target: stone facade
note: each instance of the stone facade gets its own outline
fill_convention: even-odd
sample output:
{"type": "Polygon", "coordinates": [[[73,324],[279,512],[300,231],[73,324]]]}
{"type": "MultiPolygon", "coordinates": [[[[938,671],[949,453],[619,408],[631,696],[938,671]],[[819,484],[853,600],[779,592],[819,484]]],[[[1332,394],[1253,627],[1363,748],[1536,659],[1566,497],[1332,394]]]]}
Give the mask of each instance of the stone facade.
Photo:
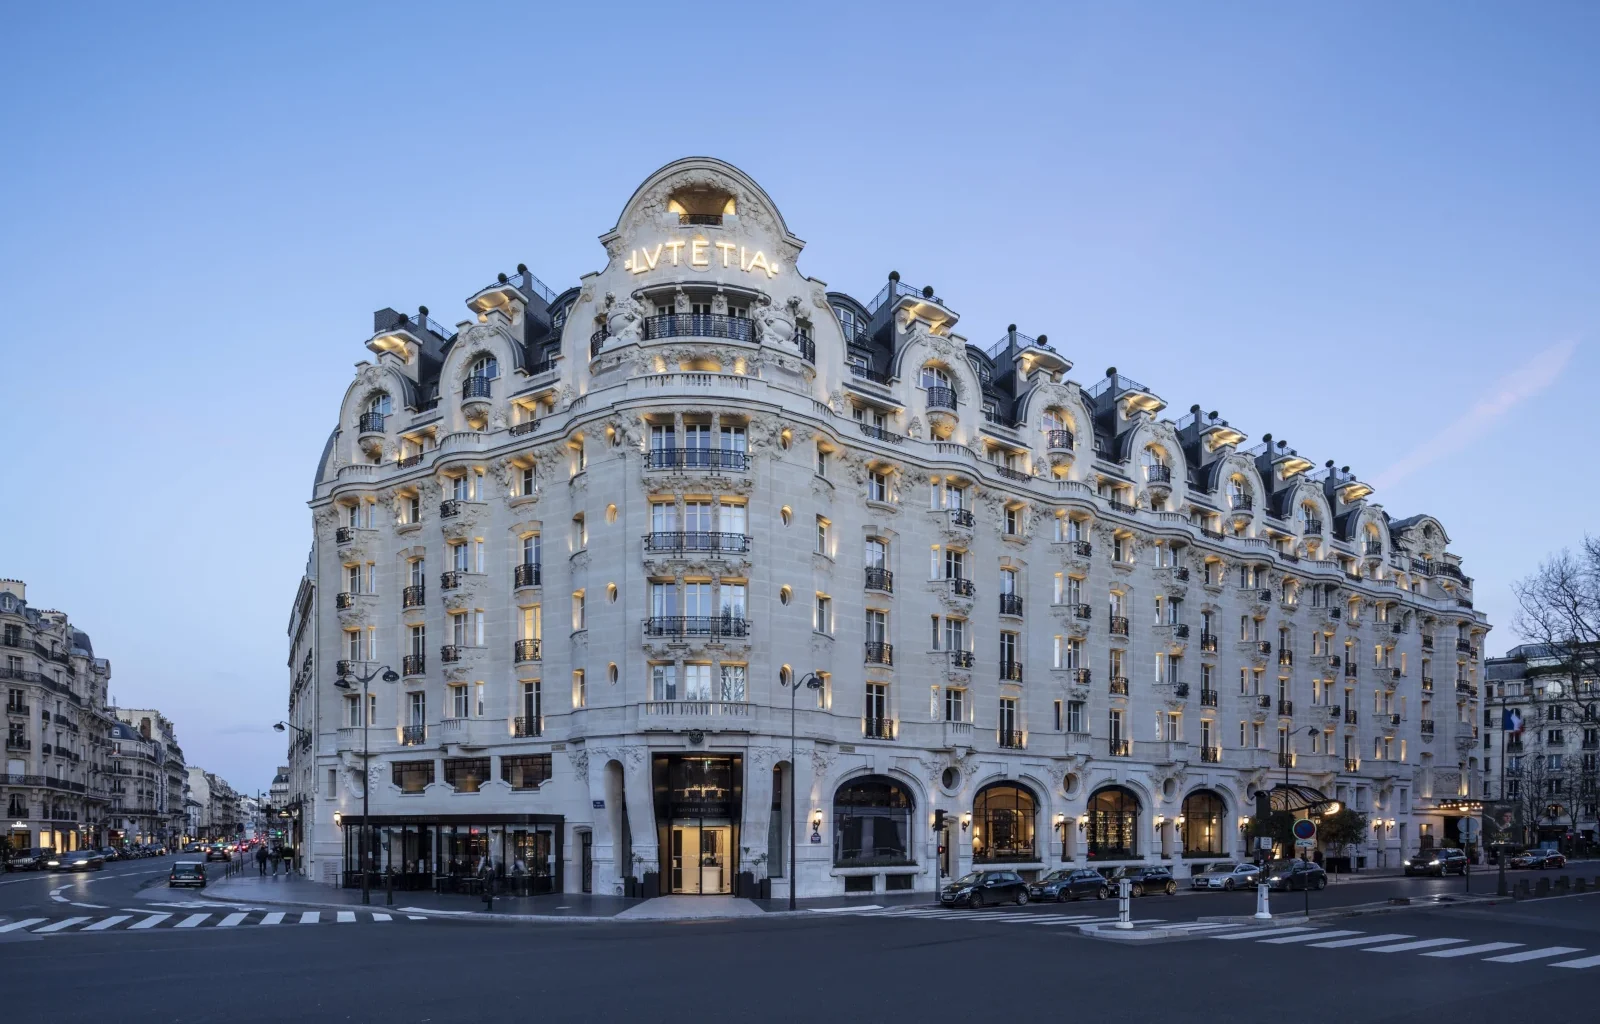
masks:
{"type": "Polygon", "coordinates": [[[790,822],[798,823],[800,895],[937,886],[940,877],[983,868],[1167,860],[1183,874],[1195,861],[1237,855],[1254,791],[1287,780],[1338,798],[1382,822],[1359,858],[1396,864],[1444,800],[1474,792],[1477,656],[1487,629],[1441,524],[1427,515],[1393,521],[1349,468],[1318,467],[1269,435],[1257,446],[1215,413],[1168,417],[1157,393],[1118,372],[1082,387],[1057,349],[1012,327],[990,346],[968,342],[949,303],[894,276],[865,304],[799,272],[800,242],[756,182],[723,162],[696,157],[657,170],[602,237],[607,264],[558,295],[522,269],[476,293],[455,330],[383,309],[316,473],[312,557],[291,618],[290,713],[290,803],[305,815],[308,874],[331,882],[353,867],[349,835],[364,807],[387,829],[379,857],[397,871],[457,871],[456,853],[522,828],[550,829],[560,888],[612,892],[653,875],[662,891],[725,891],[742,874],[786,892],[790,822]],[[411,826],[434,830],[421,857],[397,852],[411,826]],[[797,803],[787,799],[794,687],[797,803]]]}

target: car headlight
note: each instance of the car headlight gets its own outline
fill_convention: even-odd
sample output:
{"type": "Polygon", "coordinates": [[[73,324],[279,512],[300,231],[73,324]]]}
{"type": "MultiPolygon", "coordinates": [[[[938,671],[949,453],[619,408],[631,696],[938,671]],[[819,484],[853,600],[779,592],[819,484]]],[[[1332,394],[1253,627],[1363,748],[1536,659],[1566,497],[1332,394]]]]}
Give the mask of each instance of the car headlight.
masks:
{"type": "Polygon", "coordinates": [[[1437,866],[1440,864],[1440,860],[1435,859],[1428,862],[1429,866],[1437,866]]]}

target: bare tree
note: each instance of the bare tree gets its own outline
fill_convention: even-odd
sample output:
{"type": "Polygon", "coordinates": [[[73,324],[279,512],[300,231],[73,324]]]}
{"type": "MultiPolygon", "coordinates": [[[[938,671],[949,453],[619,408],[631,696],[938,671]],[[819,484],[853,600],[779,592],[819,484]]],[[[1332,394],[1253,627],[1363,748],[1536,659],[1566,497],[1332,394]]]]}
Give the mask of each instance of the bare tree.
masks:
{"type": "Polygon", "coordinates": [[[1523,830],[1523,841],[1529,846],[1537,844],[1537,830],[1542,822],[1554,826],[1564,823],[1570,828],[1576,828],[1577,812],[1575,801],[1579,799],[1580,777],[1571,755],[1548,755],[1544,753],[1511,754],[1515,767],[1507,767],[1507,783],[1516,782],[1516,796],[1507,798],[1514,804],[1517,825],[1523,830]]]}
{"type": "Polygon", "coordinates": [[[1586,537],[1577,554],[1565,549],[1542,564],[1537,571],[1512,586],[1519,606],[1513,626],[1528,642],[1546,648],[1545,655],[1554,662],[1538,669],[1540,677],[1560,677],[1561,687],[1554,693],[1547,685],[1543,701],[1560,703],[1568,709],[1561,719],[1595,722],[1600,716],[1600,613],[1600,537],[1586,537]]]}

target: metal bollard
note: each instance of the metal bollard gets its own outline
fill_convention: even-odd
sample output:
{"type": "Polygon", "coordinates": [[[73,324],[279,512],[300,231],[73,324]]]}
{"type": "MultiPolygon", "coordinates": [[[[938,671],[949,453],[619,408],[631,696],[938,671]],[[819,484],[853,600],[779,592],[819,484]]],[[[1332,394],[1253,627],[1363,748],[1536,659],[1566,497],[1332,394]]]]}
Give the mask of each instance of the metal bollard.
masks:
{"type": "Polygon", "coordinates": [[[1269,886],[1264,882],[1257,884],[1257,908],[1254,917],[1258,920],[1271,920],[1272,916],[1269,909],[1269,886]]]}
{"type": "Polygon", "coordinates": [[[1131,883],[1127,878],[1119,879],[1118,900],[1118,919],[1115,925],[1116,928],[1125,930],[1134,928],[1131,919],[1131,883]]]}

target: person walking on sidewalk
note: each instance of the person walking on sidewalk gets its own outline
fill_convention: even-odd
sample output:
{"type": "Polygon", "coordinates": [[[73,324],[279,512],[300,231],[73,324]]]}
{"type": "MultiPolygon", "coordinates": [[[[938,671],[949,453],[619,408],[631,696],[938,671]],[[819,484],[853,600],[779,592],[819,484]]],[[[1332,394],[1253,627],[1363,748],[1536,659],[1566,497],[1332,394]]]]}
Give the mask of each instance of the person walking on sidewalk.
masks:
{"type": "Polygon", "coordinates": [[[268,855],[265,846],[257,847],[256,858],[260,876],[265,878],[267,871],[267,867],[268,855]]]}
{"type": "Polygon", "coordinates": [[[272,846],[270,854],[273,878],[277,876],[281,857],[281,849],[276,846],[272,846]]]}

